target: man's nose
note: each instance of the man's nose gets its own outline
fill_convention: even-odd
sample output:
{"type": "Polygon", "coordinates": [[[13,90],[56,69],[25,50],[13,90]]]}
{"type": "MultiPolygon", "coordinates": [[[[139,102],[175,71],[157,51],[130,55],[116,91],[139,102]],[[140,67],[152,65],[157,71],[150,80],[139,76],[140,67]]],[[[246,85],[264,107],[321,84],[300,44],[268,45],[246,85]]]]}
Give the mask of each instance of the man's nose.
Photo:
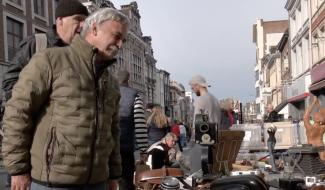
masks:
{"type": "Polygon", "coordinates": [[[119,49],[121,48],[124,42],[122,41],[124,40],[118,40],[117,44],[116,44],[119,49]]]}

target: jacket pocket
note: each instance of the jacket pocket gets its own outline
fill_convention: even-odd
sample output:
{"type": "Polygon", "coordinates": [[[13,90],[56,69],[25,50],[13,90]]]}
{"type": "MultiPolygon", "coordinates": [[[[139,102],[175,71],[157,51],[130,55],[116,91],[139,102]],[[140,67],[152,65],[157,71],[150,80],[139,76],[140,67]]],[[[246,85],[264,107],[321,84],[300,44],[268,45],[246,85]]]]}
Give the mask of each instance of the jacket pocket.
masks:
{"type": "Polygon", "coordinates": [[[77,152],[75,146],[68,137],[63,134],[57,126],[50,129],[47,141],[45,153],[46,164],[46,168],[47,180],[50,180],[50,173],[63,173],[63,174],[68,172],[66,169],[65,165],[68,165],[72,163],[75,163],[77,158],[76,153],[77,152]]]}
{"type": "Polygon", "coordinates": [[[45,152],[46,170],[47,182],[49,182],[49,178],[51,170],[52,160],[53,162],[54,150],[57,139],[56,138],[56,129],[55,127],[51,127],[49,131],[48,137],[45,146],[45,152]]]}
{"type": "Polygon", "coordinates": [[[74,145],[68,137],[67,137],[63,134],[57,131],[56,135],[56,139],[60,149],[60,152],[64,151],[62,152],[65,154],[69,153],[71,155],[76,156],[76,149],[74,145]]]}

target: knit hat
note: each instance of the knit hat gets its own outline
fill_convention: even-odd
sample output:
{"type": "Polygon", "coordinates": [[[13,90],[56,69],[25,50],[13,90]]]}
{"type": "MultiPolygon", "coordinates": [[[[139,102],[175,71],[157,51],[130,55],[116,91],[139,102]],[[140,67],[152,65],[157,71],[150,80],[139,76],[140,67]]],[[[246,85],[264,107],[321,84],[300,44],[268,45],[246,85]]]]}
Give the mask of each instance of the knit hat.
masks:
{"type": "Polygon", "coordinates": [[[208,84],[207,83],[205,79],[203,79],[205,78],[199,75],[196,75],[194,76],[190,79],[189,84],[192,85],[197,84],[203,87],[212,87],[208,84]]]}
{"type": "Polygon", "coordinates": [[[77,0],[60,0],[56,8],[55,13],[55,18],[61,17],[65,17],[70,16],[77,14],[81,14],[87,16],[89,15],[87,8],[81,3],[77,0]]]}

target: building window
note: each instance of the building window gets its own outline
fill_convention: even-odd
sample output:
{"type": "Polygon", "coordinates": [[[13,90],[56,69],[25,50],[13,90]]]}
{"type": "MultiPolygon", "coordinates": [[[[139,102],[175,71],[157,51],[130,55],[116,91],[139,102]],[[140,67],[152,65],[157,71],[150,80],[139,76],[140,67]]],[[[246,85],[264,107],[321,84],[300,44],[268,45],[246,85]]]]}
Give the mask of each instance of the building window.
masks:
{"type": "Polygon", "coordinates": [[[33,0],[34,8],[34,13],[40,16],[45,17],[45,1],[43,0],[33,0]]]}
{"type": "Polygon", "coordinates": [[[276,53],[276,46],[270,46],[270,53],[272,54],[276,53]]]}
{"type": "Polygon", "coordinates": [[[35,33],[45,33],[45,32],[39,29],[35,28],[35,33]]]}
{"type": "Polygon", "coordinates": [[[22,0],[7,0],[21,6],[22,4],[22,0]]]}
{"type": "Polygon", "coordinates": [[[132,59],[133,65],[134,77],[134,81],[141,82],[142,80],[142,72],[141,61],[140,57],[135,54],[133,54],[132,59]]]}
{"type": "Polygon", "coordinates": [[[256,89],[256,98],[260,97],[260,88],[258,86],[256,89]]]}
{"type": "Polygon", "coordinates": [[[43,26],[36,25],[34,25],[33,23],[32,28],[35,34],[36,33],[45,33],[49,30],[46,28],[41,27],[43,26]]]}
{"type": "Polygon", "coordinates": [[[23,23],[20,22],[11,18],[7,17],[7,37],[8,55],[8,59],[11,60],[13,58],[19,47],[19,43],[22,41],[23,37],[23,23]]]}
{"type": "Polygon", "coordinates": [[[309,66],[309,53],[310,55],[309,48],[309,36],[307,35],[303,38],[302,39],[302,60],[303,58],[302,66],[302,70],[303,72],[307,70],[308,70],[309,66]]]}
{"type": "Polygon", "coordinates": [[[259,70],[255,71],[255,81],[258,81],[259,79],[259,71],[257,71],[259,70]]]}
{"type": "Polygon", "coordinates": [[[291,17],[290,20],[290,25],[291,23],[290,29],[292,38],[296,36],[297,29],[296,20],[296,15],[295,15],[291,17]]]}
{"type": "Polygon", "coordinates": [[[291,57],[292,74],[292,76],[294,79],[297,75],[297,64],[298,66],[297,61],[297,52],[296,48],[292,50],[291,57]]]}

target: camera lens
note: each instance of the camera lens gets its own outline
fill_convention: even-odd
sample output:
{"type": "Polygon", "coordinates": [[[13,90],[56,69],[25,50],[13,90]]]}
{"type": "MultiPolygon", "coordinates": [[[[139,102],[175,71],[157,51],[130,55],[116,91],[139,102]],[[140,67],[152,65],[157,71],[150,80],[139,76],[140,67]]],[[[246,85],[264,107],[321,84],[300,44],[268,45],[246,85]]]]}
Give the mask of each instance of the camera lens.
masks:
{"type": "Polygon", "coordinates": [[[201,133],[205,133],[209,131],[209,126],[206,124],[204,124],[200,126],[200,131],[201,133]]]}

